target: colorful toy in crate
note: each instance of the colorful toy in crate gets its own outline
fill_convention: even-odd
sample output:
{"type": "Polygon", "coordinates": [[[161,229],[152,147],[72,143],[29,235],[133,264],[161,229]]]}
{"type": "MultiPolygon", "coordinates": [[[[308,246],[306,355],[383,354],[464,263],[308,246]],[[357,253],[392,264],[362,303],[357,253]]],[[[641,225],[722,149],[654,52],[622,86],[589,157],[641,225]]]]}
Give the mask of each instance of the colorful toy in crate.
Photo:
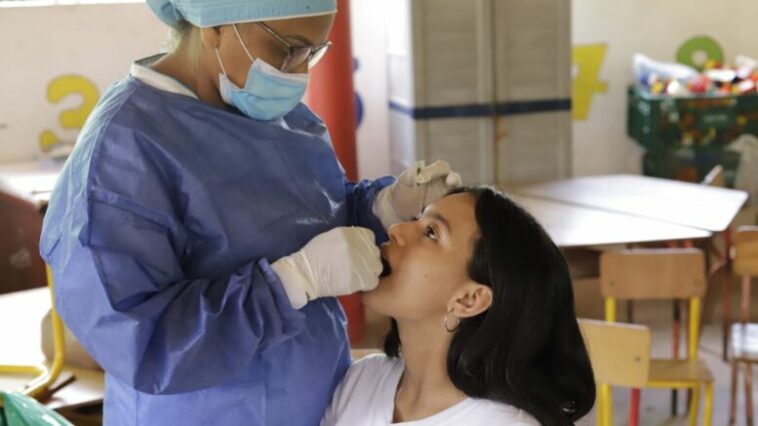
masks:
{"type": "Polygon", "coordinates": [[[690,93],[700,94],[707,93],[711,91],[713,87],[712,81],[708,77],[704,75],[698,75],[692,79],[687,82],[686,86],[685,86],[690,93]]]}
{"type": "Polygon", "coordinates": [[[688,95],[717,94],[729,94],[738,95],[755,93],[758,80],[758,61],[746,56],[738,55],[735,67],[726,67],[714,61],[708,61],[702,73],[688,66],[680,64],[659,62],[639,53],[634,55],[634,68],[637,84],[641,89],[653,95],[683,96],[688,95]]]}

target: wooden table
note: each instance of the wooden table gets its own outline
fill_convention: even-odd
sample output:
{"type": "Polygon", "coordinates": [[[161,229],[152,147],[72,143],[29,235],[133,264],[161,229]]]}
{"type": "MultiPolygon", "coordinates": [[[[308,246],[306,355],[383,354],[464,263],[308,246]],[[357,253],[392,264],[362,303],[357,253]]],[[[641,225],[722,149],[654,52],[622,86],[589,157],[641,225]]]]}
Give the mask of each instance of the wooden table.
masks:
{"type": "Polygon", "coordinates": [[[633,175],[607,175],[574,178],[518,187],[513,189],[517,193],[531,197],[540,198],[606,211],[631,215],[714,232],[725,231],[749,196],[745,191],[712,187],[704,185],[633,175]]]}
{"type": "MultiPolygon", "coordinates": [[[[0,295],[0,364],[25,365],[43,364],[45,359],[41,349],[41,331],[40,326],[42,319],[50,308],[51,304],[50,294],[47,288],[29,290],[0,295]]],[[[66,366],[61,375],[74,374],[77,380],[55,393],[46,404],[53,409],[73,408],[86,405],[101,403],[104,395],[104,375],[100,371],[80,369],[66,366]]],[[[30,377],[18,376],[0,376],[0,390],[16,390],[28,383],[30,377]]]]}
{"type": "Polygon", "coordinates": [[[542,225],[558,247],[565,248],[626,244],[698,239],[707,238],[712,235],[710,231],[625,214],[595,209],[511,193],[509,196],[531,213],[542,225]]]}

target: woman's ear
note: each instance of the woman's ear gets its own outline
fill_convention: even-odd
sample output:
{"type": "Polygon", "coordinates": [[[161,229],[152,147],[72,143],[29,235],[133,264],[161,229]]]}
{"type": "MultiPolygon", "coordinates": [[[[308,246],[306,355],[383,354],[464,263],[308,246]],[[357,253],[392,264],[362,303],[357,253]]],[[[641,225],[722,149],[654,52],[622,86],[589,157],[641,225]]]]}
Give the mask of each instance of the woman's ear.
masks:
{"type": "Polygon", "coordinates": [[[488,310],[492,304],[493,296],[491,288],[485,285],[473,281],[469,281],[462,286],[462,288],[455,292],[447,307],[447,312],[458,318],[469,318],[474,317],[488,310]]]}
{"type": "Polygon", "coordinates": [[[201,41],[204,46],[210,49],[214,49],[219,47],[220,43],[220,27],[208,27],[200,29],[201,41]]]}

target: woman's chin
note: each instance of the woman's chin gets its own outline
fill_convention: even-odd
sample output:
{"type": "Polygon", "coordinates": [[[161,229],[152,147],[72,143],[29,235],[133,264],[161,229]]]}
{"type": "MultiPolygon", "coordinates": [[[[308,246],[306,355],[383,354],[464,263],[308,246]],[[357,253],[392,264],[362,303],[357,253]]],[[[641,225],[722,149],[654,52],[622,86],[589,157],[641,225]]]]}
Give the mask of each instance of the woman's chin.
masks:
{"type": "Polygon", "coordinates": [[[379,283],[373,290],[367,291],[360,293],[362,303],[368,307],[372,309],[376,310],[374,306],[377,304],[377,297],[380,292],[383,285],[387,278],[380,278],[379,283]]]}
{"type": "Polygon", "coordinates": [[[367,303],[365,302],[373,297],[371,295],[377,292],[377,291],[382,284],[382,279],[380,279],[378,284],[377,287],[371,290],[361,292],[360,295],[363,303],[367,303]]]}

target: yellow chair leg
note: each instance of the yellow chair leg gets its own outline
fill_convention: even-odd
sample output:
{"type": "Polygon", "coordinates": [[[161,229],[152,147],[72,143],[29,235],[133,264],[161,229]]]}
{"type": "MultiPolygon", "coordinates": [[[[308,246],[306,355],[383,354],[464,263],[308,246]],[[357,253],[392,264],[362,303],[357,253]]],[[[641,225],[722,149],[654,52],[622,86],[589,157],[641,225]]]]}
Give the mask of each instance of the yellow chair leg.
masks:
{"type": "Polygon", "coordinates": [[[605,298],[605,320],[609,322],[616,322],[616,303],[614,298],[605,298]]]}
{"type": "Polygon", "coordinates": [[[691,394],[690,404],[689,411],[689,426],[697,426],[697,421],[699,409],[700,389],[699,383],[695,388],[692,389],[691,394]]]}
{"type": "Polygon", "coordinates": [[[712,422],[713,410],[713,397],[714,399],[713,390],[713,383],[711,382],[706,383],[706,388],[704,412],[704,419],[703,426],[711,426],[712,422]]]}
{"type": "Polygon", "coordinates": [[[603,409],[604,419],[604,426],[612,426],[613,422],[613,411],[612,390],[610,385],[602,385],[601,392],[603,393],[604,405],[603,409]]]}
{"type": "Polygon", "coordinates": [[[690,301],[688,342],[688,356],[691,360],[697,358],[698,346],[699,343],[698,336],[700,328],[701,302],[699,298],[692,298],[690,301]]]}
{"type": "Polygon", "coordinates": [[[605,426],[605,409],[606,405],[605,394],[603,391],[605,385],[601,384],[597,384],[596,391],[596,399],[597,403],[596,410],[596,422],[597,426],[605,426]]]}
{"type": "MultiPolygon", "coordinates": [[[[604,384],[599,386],[599,390],[603,402],[601,413],[598,414],[598,426],[612,426],[613,422],[613,409],[612,394],[611,385],[604,384]]],[[[613,298],[605,298],[605,320],[611,322],[616,322],[616,300],[613,298]]]]}
{"type": "Polygon", "coordinates": [[[595,406],[596,414],[596,426],[605,426],[605,420],[604,413],[605,403],[604,396],[602,390],[602,385],[597,386],[596,408],[595,406]]]}
{"type": "Polygon", "coordinates": [[[53,274],[50,267],[46,266],[48,286],[51,297],[51,322],[53,330],[54,356],[51,365],[44,375],[37,378],[27,385],[23,393],[29,396],[34,397],[38,395],[51,386],[57,379],[63,368],[64,362],[65,344],[64,329],[62,321],[55,308],[55,299],[53,287],[53,274]]]}
{"type": "Polygon", "coordinates": [[[25,375],[30,375],[35,376],[44,374],[47,369],[43,366],[19,365],[0,365],[0,374],[25,375]]]}

